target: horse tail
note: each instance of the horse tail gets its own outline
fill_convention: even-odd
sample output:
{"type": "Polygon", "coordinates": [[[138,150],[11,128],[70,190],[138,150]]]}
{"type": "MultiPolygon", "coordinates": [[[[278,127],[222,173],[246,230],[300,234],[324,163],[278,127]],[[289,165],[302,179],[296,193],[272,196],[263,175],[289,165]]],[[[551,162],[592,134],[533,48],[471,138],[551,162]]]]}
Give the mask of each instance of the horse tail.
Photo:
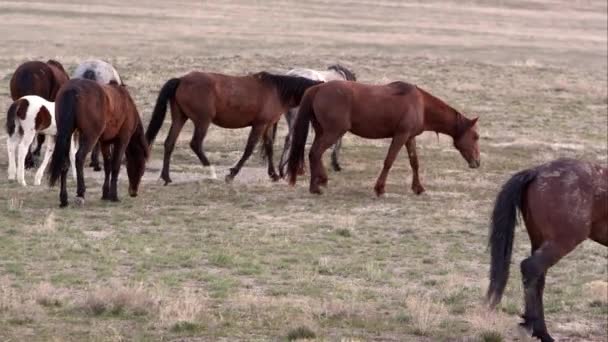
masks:
{"type": "Polygon", "coordinates": [[[157,98],[157,101],[153,111],[152,117],[148,127],[145,133],[145,136],[149,146],[152,144],[162,125],[164,121],[167,109],[167,102],[174,97],[181,80],[178,78],[172,78],[165,83],[161,89],[157,98]]]}
{"type": "Polygon", "coordinates": [[[91,80],[96,81],[96,76],[95,71],[91,70],[92,69],[87,69],[84,73],[82,77],[82,78],[91,80]]]}
{"type": "Polygon", "coordinates": [[[23,99],[18,99],[12,103],[8,110],[7,114],[6,125],[6,130],[9,136],[14,136],[17,126],[17,118],[24,118],[29,104],[27,100],[23,99]],[[22,104],[23,101],[26,104],[22,104]]]}
{"type": "Polygon", "coordinates": [[[491,257],[490,282],[486,297],[487,302],[493,308],[500,302],[509,277],[509,269],[511,261],[515,227],[517,223],[517,209],[521,212],[522,204],[522,197],[529,183],[533,181],[537,175],[537,169],[528,169],[519,172],[512,176],[503,186],[496,199],[492,215],[492,220],[490,229],[489,244],[491,248],[491,257]]]}
{"type": "Polygon", "coordinates": [[[49,182],[50,186],[54,186],[62,171],[68,158],[71,145],[71,138],[75,129],[76,121],[77,90],[68,88],[58,100],[56,104],[56,116],[57,132],[55,146],[51,159],[50,168],[50,177],[49,182]]]}
{"type": "Polygon", "coordinates": [[[293,185],[296,183],[298,171],[304,160],[304,155],[306,142],[309,130],[310,122],[315,115],[313,105],[313,100],[318,88],[311,88],[310,90],[306,91],[301,101],[293,128],[293,133],[288,161],[288,166],[289,184],[293,185]]]}

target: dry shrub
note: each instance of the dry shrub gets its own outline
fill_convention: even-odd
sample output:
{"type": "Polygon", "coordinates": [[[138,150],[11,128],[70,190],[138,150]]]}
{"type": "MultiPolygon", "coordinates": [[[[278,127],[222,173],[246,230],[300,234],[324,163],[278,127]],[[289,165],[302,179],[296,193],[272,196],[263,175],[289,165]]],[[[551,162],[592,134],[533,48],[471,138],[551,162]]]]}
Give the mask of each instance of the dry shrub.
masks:
{"type": "Polygon", "coordinates": [[[443,304],[434,302],[430,295],[409,295],[405,301],[414,331],[415,334],[426,336],[430,335],[433,330],[436,329],[447,316],[448,312],[443,304]]]}
{"type": "Polygon", "coordinates": [[[608,305],[608,282],[599,280],[589,282],[584,285],[584,291],[589,294],[587,297],[593,302],[602,303],[600,304],[608,305]]]}
{"type": "Polygon", "coordinates": [[[41,282],[37,287],[33,289],[32,298],[33,296],[34,301],[40,305],[47,307],[57,307],[62,305],[64,300],[65,296],[63,292],[56,288],[51,284],[47,282],[41,282]]]}
{"type": "Polygon", "coordinates": [[[94,315],[108,314],[113,315],[119,315],[123,314],[140,316],[150,314],[156,311],[158,302],[156,298],[140,284],[135,286],[112,285],[108,287],[98,287],[89,292],[80,306],[88,313],[94,315]]]}
{"type": "Polygon", "coordinates": [[[0,313],[4,317],[6,317],[6,321],[12,324],[19,325],[33,323],[36,319],[44,314],[40,307],[36,306],[32,300],[23,296],[20,292],[13,288],[2,284],[0,279],[0,313]]]}
{"type": "Polygon", "coordinates": [[[211,318],[206,315],[206,310],[208,307],[208,298],[190,288],[185,288],[175,298],[165,298],[159,306],[159,319],[162,325],[174,329],[188,327],[188,330],[192,330],[191,325],[197,325],[201,322],[207,322],[211,318]]]}

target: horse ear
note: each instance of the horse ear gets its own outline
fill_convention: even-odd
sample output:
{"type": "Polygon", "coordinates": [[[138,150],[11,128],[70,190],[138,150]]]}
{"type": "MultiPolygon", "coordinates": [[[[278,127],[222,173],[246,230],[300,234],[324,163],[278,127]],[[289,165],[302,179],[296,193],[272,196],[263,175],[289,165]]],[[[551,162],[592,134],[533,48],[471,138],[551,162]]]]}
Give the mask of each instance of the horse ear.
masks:
{"type": "Polygon", "coordinates": [[[475,125],[477,122],[479,118],[480,117],[475,117],[474,119],[470,120],[470,125],[471,127],[475,125]]]}

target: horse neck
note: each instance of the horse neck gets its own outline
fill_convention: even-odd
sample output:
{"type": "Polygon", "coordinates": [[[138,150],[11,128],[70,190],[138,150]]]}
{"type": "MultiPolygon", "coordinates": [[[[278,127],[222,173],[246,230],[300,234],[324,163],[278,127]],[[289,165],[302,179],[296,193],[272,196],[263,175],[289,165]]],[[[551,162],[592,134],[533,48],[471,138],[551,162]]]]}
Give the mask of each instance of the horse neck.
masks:
{"type": "Polygon", "coordinates": [[[455,138],[459,132],[459,124],[462,119],[462,115],[457,111],[439,99],[419,88],[418,89],[423,96],[424,116],[424,124],[423,131],[432,131],[445,134],[455,138]]]}

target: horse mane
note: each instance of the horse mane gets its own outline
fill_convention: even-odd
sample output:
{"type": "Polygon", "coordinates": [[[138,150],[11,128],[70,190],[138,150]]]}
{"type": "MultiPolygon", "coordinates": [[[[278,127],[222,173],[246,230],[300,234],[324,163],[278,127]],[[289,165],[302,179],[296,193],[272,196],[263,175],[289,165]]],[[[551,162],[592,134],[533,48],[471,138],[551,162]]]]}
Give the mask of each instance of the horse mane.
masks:
{"type": "Polygon", "coordinates": [[[417,86],[415,86],[418,91],[422,94],[425,99],[425,102],[432,102],[435,106],[441,112],[452,112],[455,117],[455,129],[453,137],[454,139],[458,139],[461,135],[465,133],[469,126],[468,124],[469,120],[457,110],[450,106],[440,99],[421,88],[417,86]]]}
{"type": "Polygon", "coordinates": [[[271,85],[276,88],[279,94],[280,100],[283,105],[288,106],[293,102],[297,103],[293,106],[299,104],[304,93],[309,87],[322,83],[321,81],[314,81],[304,77],[280,75],[273,74],[263,71],[253,75],[253,77],[258,79],[267,84],[271,85]]]}
{"type": "Polygon", "coordinates": [[[333,70],[337,72],[342,74],[345,78],[346,80],[351,81],[356,81],[356,74],[350,70],[343,66],[339,64],[333,64],[335,65],[330,65],[327,70],[333,70]]]}
{"type": "Polygon", "coordinates": [[[51,59],[49,59],[46,63],[57,68],[67,74],[67,73],[64,68],[62,64],[59,62],[55,60],[51,59]]]}

